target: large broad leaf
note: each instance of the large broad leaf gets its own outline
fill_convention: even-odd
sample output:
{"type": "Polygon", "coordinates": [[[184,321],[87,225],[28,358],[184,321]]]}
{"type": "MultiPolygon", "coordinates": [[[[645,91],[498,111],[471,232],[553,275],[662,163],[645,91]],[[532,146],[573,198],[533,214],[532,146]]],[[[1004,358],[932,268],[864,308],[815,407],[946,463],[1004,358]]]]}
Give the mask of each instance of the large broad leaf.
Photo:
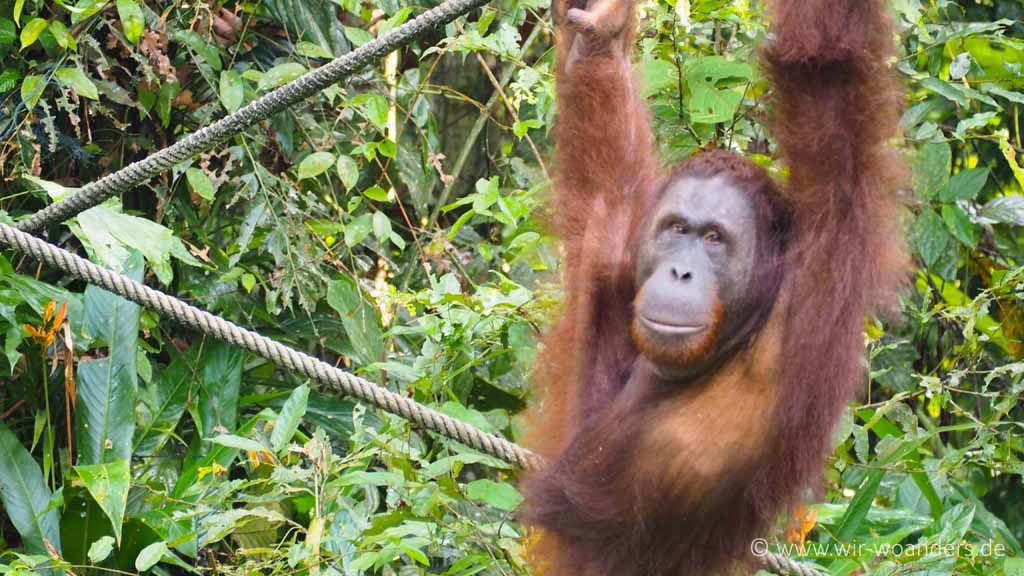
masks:
{"type": "Polygon", "coordinates": [[[141,402],[148,410],[148,419],[136,435],[134,453],[140,455],[150,455],[159,450],[171,436],[185,410],[188,401],[199,382],[197,370],[202,342],[189,348],[186,352],[174,355],[171,363],[159,375],[148,388],[142,390],[141,402]]]}
{"type": "Polygon", "coordinates": [[[336,57],[347,53],[351,48],[342,31],[334,3],[330,0],[265,0],[263,4],[274,18],[284,25],[292,39],[315,43],[329,51],[336,57]]]}
{"type": "Polygon", "coordinates": [[[954,202],[958,200],[972,200],[981,192],[988,180],[990,172],[988,168],[984,167],[961,171],[951,178],[939,193],[939,200],[943,202],[954,202]]]}
{"type": "Polygon", "coordinates": [[[244,354],[238,347],[219,341],[205,341],[201,363],[202,382],[200,387],[198,405],[189,408],[193,411],[193,418],[198,417],[203,439],[218,435],[224,431],[235,431],[238,413],[238,400],[244,354]]]}
{"type": "MultiPolygon", "coordinates": [[[[81,361],[78,368],[77,407],[79,464],[101,464],[118,460],[130,461],[135,420],[137,374],[136,369],[137,342],[141,310],[138,305],[94,286],[88,286],[85,297],[85,326],[87,331],[107,344],[109,349],[106,357],[81,361]]],[[[142,257],[136,252],[124,265],[125,274],[138,281],[142,278],[142,257]]]]}
{"type": "Polygon", "coordinates": [[[691,94],[687,104],[693,122],[711,124],[731,121],[743,100],[743,87],[753,79],[754,73],[752,66],[739,62],[731,62],[720,56],[711,56],[700,59],[686,71],[686,81],[691,94]]]}
{"type": "Polygon", "coordinates": [[[142,253],[160,281],[167,284],[174,278],[170,262],[171,256],[189,265],[199,266],[200,262],[190,254],[181,240],[174,236],[171,230],[147,219],[123,214],[117,205],[104,204],[82,212],[77,218],[77,224],[72,226],[72,230],[82,241],[93,258],[103,265],[116,268],[127,259],[130,249],[134,248],[142,253]]]}
{"type": "Polygon", "coordinates": [[[59,552],[60,548],[59,516],[56,510],[46,510],[49,505],[51,494],[44,480],[39,466],[14,434],[7,426],[0,422],[0,501],[3,505],[3,511],[20,534],[26,548],[31,552],[44,554],[48,553],[43,539],[49,541],[59,552]]]}
{"type": "Polygon", "coordinates": [[[117,460],[104,464],[76,466],[75,469],[86,488],[103,511],[111,521],[117,542],[120,543],[124,516],[130,484],[130,470],[129,463],[124,460],[117,460]]]}
{"type": "Polygon", "coordinates": [[[352,347],[352,354],[361,364],[366,365],[383,360],[384,353],[382,329],[375,309],[363,298],[353,281],[347,278],[343,278],[330,283],[328,287],[327,302],[340,316],[352,347]]]}
{"type": "Polygon", "coordinates": [[[935,196],[949,182],[952,160],[951,149],[947,142],[927,144],[920,149],[913,164],[913,180],[915,192],[921,197],[930,198],[935,196]]]}

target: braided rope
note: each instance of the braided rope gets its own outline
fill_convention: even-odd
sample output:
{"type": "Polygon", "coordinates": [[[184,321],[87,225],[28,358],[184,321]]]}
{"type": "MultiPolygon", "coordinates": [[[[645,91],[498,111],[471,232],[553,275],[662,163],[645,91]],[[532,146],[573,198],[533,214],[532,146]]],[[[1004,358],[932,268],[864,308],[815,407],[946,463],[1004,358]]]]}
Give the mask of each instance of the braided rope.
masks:
{"type": "Polygon", "coordinates": [[[804,576],[827,576],[824,572],[808,564],[801,563],[785,555],[768,552],[758,558],[766,570],[781,575],[804,576]]]}
{"type": "Polygon", "coordinates": [[[424,13],[403,25],[263,96],[235,112],[144,158],[87,185],[61,201],[50,205],[16,225],[21,231],[36,232],[52,224],[64,221],[85,210],[141,184],[197,154],[210,150],[219,143],[242,132],[249,127],[315,94],[412,41],[429,30],[448,23],[471,10],[486,4],[490,0],[447,0],[442,4],[424,13]]]}
{"type": "MultiPolygon", "coordinates": [[[[117,273],[103,268],[65,250],[21,231],[9,225],[0,223],[0,242],[37,260],[82,280],[99,286],[186,326],[238,346],[279,365],[298,372],[347,395],[352,396],[448,437],[459,441],[521,468],[538,469],[544,464],[538,455],[514,443],[438,412],[413,400],[394,393],[370,381],[335,367],[323,361],[284,345],[117,273]]],[[[790,574],[796,576],[825,576],[823,572],[779,554],[768,552],[758,557],[765,568],[778,574],[790,574]]]]}
{"type": "Polygon", "coordinates": [[[303,374],[323,384],[397,415],[520,467],[534,468],[539,465],[539,457],[506,439],[490,434],[457,420],[309,355],[295,350],[121,275],[96,265],[67,251],[4,224],[0,224],[0,240],[12,247],[68,274],[101,287],[159,313],[179,323],[238,346],[286,368],[303,374]]]}

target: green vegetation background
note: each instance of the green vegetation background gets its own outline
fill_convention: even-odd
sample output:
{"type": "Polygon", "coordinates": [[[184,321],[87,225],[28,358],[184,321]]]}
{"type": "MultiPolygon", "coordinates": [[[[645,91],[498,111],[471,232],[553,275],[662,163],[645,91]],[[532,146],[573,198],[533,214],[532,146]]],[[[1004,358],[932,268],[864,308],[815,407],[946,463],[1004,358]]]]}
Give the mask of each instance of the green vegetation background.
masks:
{"type": "MultiPolygon", "coordinates": [[[[552,32],[544,0],[499,0],[138,189],[49,230],[50,240],[236,322],[352,370],[491,432],[520,437],[537,337],[558,311],[558,246],[544,227],[553,117],[552,32]]],[[[53,573],[53,567],[77,574],[523,574],[529,535],[516,522],[516,473],[501,462],[315,387],[256,357],[177,326],[99,289],[71,281],[8,250],[0,264],[0,574],[53,573]]],[[[907,229],[918,268],[898,325],[867,324],[871,380],[843,423],[819,504],[782,520],[770,543],[803,542],[806,556],[834,574],[1024,574],[1024,434],[1024,346],[1024,178],[1020,116],[1024,105],[1024,2],[1017,0],[895,0],[903,53],[894,64],[907,83],[906,143],[915,171],[907,229]]],[[[430,7],[399,0],[268,0],[219,2],[115,0],[0,0],[0,210],[17,220],[81,185],[156,150],[430,7]]],[[[742,150],[771,166],[774,144],[762,127],[764,86],[753,49],[766,30],[756,0],[646,0],[637,54],[664,155],[669,162],[710,144],[742,150]]]]}

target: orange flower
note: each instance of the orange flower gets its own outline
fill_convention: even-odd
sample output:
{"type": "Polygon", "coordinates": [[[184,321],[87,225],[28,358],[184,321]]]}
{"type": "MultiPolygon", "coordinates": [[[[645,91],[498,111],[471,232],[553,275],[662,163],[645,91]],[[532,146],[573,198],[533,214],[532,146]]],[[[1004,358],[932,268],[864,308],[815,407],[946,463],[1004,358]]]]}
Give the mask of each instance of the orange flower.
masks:
{"type": "Polygon", "coordinates": [[[50,346],[53,342],[56,334],[65,322],[67,310],[67,302],[66,300],[55,314],[56,302],[51,300],[45,305],[42,315],[42,320],[38,328],[29,324],[24,324],[23,328],[28,335],[39,343],[45,348],[50,346]]]}
{"type": "Polygon", "coordinates": [[[796,546],[802,551],[807,536],[816,525],[817,517],[817,511],[803,506],[798,506],[794,512],[792,517],[786,530],[786,539],[788,543],[796,546]]]}

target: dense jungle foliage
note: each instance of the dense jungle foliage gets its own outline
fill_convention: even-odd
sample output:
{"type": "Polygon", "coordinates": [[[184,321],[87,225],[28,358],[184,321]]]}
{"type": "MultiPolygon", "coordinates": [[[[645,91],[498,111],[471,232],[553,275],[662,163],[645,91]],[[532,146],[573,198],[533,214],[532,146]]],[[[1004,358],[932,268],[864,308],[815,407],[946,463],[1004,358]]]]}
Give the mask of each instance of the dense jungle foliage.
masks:
{"type": "MultiPolygon", "coordinates": [[[[537,339],[559,308],[559,247],[545,226],[553,115],[552,30],[545,0],[497,0],[169,173],[46,231],[50,241],[294,347],[337,364],[490,432],[520,438],[537,339]]],[[[516,471],[501,461],[325,390],[286,370],[5,250],[0,260],[0,574],[525,574],[530,534],[517,523],[516,471]]],[[[819,503],[783,518],[765,543],[836,574],[1024,575],[1024,345],[1024,141],[1024,0],[894,0],[902,35],[902,57],[894,63],[907,84],[903,129],[914,173],[906,226],[918,270],[898,324],[867,323],[870,379],[842,426],[819,503]]],[[[85,184],[168,144],[400,24],[433,5],[395,0],[0,0],[0,207],[4,221],[18,220],[85,184]]],[[[711,145],[738,149],[771,166],[774,144],[762,126],[766,87],[754,62],[766,26],[757,0],[644,0],[637,58],[666,162],[711,145]]]]}

